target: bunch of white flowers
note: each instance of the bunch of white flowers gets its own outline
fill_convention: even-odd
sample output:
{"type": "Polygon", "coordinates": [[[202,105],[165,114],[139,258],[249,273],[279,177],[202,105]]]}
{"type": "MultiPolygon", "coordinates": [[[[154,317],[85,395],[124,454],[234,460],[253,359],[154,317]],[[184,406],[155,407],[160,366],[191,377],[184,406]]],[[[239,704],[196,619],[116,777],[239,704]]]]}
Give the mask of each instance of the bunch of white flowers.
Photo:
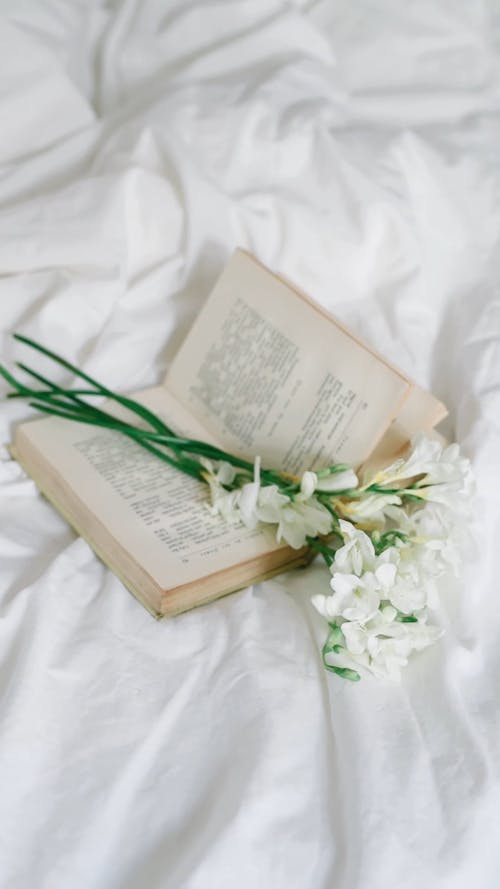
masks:
{"type": "Polygon", "coordinates": [[[329,634],[323,650],[324,666],[342,676],[355,680],[360,678],[359,667],[379,677],[398,679],[412,652],[427,647],[441,635],[441,630],[430,622],[431,610],[437,606],[437,578],[451,568],[458,574],[462,552],[468,542],[467,523],[473,484],[469,460],[460,455],[457,444],[442,448],[438,443],[418,434],[408,458],[399,460],[366,480],[358,493],[370,492],[367,497],[336,504],[340,514],[348,515],[351,521],[338,521],[343,544],[336,552],[331,565],[331,594],[313,596],[313,604],[329,624],[329,634]],[[364,531],[353,523],[366,524],[364,531]]]}
{"type": "Polygon", "coordinates": [[[313,596],[312,604],[328,623],[329,630],[322,656],[326,667],[344,678],[360,679],[359,669],[387,678],[398,678],[411,653],[427,647],[441,635],[440,629],[431,622],[431,611],[437,606],[437,578],[452,567],[457,572],[464,543],[464,521],[473,487],[469,461],[460,455],[457,444],[444,448],[437,442],[419,434],[413,441],[410,455],[360,481],[352,469],[340,465],[303,473],[300,479],[279,478],[277,484],[262,480],[260,458],[256,458],[251,481],[243,476],[238,483],[238,469],[233,464],[200,459],[211,491],[211,511],[231,522],[241,521],[251,529],[262,523],[276,525],[276,539],[298,549],[308,544],[322,554],[331,569],[330,594],[313,596]]]}
{"type": "Polygon", "coordinates": [[[413,543],[410,539],[397,536],[385,538],[395,541],[378,552],[370,536],[347,522],[341,520],[340,527],[346,543],[337,551],[331,567],[331,595],[315,595],[312,600],[314,606],[329,622],[330,632],[323,651],[325,665],[340,674],[352,679],[359,678],[358,668],[364,668],[381,677],[398,678],[412,651],[422,649],[436,640],[440,634],[439,629],[428,623],[429,607],[435,604],[435,579],[440,573],[434,560],[426,558],[426,549],[432,552],[432,544],[425,542],[413,543]]]}
{"type": "Polygon", "coordinates": [[[236,468],[227,462],[217,464],[202,457],[201,462],[205,470],[205,478],[210,487],[212,504],[210,508],[212,514],[219,514],[232,523],[240,521],[249,528],[255,528],[260,523],[277,525],[276,535],[278,542],[283,541],[293,548],[299,549],[305,546],[308,539],[332,533],[332,511],[317,499],[316,491],[329,493],[349,490],[358,484],[357,475],[351,470],[342,468],[338,471],[333,467],[323,473],[305,472],[299,485],[289,485],[294,493],[283,493],[284,489],[276,484],[261,484],[261,459],[257,457],[254,464],[254,478],[238,487],[233,487],[237,474],[236,468]]]}

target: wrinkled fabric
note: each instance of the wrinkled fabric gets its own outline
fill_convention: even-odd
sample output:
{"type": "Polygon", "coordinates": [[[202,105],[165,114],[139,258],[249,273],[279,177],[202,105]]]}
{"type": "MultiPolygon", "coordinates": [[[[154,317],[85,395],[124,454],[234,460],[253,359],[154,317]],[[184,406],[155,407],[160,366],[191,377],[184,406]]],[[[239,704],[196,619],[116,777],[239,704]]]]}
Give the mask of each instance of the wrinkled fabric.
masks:
{"type": "MultiPolygon", "coordinates": [[[[290,278],[451,407],[445,431],[472,458],[478,484],[477,553],[442,593],[443,640],[411,662],[400,686],[369,679],[353,686],[322,670],[319,659],[324,627],[309,598],[324,591],[327,575],[320,564],[253,587],[169,621],[156,623],[62,520],[3,449],[0,459],[0,883],[10,889],[232,889],[494,889],[499,881],[500,615],[498,571],[500,465],[500,154],[500,21],[494,0],[435,0],[403,5],[395,0],[182,2],[27,0],[3,4],[0,13],[0,348],[4,362],[27,358],[9,336],[14,329],[43,341],[122,392],[159,382],[232,249],[239,244],[290,278]]],[[[0,408],[0,443],[8,443],[15,423],[31,415],[27,405],[7,401],[0,408]]]]}

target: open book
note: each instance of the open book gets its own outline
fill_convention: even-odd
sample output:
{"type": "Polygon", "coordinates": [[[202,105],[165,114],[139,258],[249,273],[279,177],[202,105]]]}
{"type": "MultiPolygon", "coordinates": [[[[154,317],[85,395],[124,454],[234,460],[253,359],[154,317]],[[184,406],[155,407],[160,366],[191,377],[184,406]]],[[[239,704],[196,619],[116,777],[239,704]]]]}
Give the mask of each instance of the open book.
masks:
{"type": "MultiPolygon", "coordinates": [[[[338,461],[358,467],[368,459],[391,459],[418,429],[430,431],[446,413],[446,408],[289,283],[272,273],[246,252],[235,251],[176,356],[163,385],[133,395],[182,433],[201,439],[248,458],[261,455],[263,466],[285,469],[294,475],[338,461]]],[[[96,428],[51,416],[21,424],[16,431],[12,452],[41,490],[142,603],[157,617],[180,612],[307,561],[308,554],[277,543],[270,531],[230,525],[207,510],[209,487],[167,465],[118,432],[96,428]]]]}

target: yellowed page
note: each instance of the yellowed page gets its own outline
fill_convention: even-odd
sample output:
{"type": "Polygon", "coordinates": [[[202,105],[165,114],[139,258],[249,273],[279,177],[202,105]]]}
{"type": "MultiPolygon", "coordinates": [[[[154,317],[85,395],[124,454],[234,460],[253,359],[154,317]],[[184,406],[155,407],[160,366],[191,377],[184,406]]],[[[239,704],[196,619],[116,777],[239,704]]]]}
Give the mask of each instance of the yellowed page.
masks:
{"type": "Polygon", "coordinates": [[[448,411],[445,405],[432,394],[416,385],[402,408],[398,416],[397,421],[410,433],[410,437],[421,429],[430,429],[436,425],[447,416],[448,411]]]}
{"type": "Polygon", "coordinates": [[[294,473],[336,461],[358,465],[370,454],[413,387],[406,377],[354,337],[333,319],[243,251],[236,251],[217,283],[175,359],[166,380],[166,386],[228,450],[249,455],[259,454],[267,465],[283,468],[294,473]]]}
{"type": "MultiPolygon", "coordinates": [[[[229,526],[222,518],[209,515],[207,486],[169,466],[121,434],[53,417],[23,424],[16,430],[16,445],[21,455],[25,440],[42,455],[51,468],[104,525],[135,561],[142,565],[161,588],[168,589],[185,584],[279,548],[268,529],[251,531],[240,525],[229,526]]],[[[134,396],[162,416],[174,427],[195,436],[207,439],[207,434],[162,386],[134,396]]]]}
{"type": "MultiPolygon", "coordinates": [[[[398,416],[392,423],[368,459],[367,464],[373,468],[387,464],[401,453],[407,446],[414,435],[421,430],[430,434],[433,429],[448,413],[447,409],[444,404],[427,391],[415,386],[402,408],[398,416]]],[[[435,437],[439,437],[439,433],[435,433],[435,437]]]]}

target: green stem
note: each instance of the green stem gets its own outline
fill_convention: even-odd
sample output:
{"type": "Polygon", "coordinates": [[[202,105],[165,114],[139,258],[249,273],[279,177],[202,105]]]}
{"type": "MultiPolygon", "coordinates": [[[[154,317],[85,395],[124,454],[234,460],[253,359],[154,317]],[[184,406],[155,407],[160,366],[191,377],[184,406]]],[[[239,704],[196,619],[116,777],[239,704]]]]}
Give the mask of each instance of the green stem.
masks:
{"type": "Polygon", "coordinates": [[[318,538],[308,536],[306,539],[309,546],[318,553],[322,555],[328,567],[329,567],[333,564],[335,557],[335,551],[333,550],[325,543],[318,538]]]}
{"type": "Polygon", "coordinates": [[[177,459],[174,458],[145,441],[142,436],[139,437],[132,431],[124,431],[124,433],[134,440],[140,445],[170,465],[200,481],[204,481],[202,473],[204,469],[198,461],[187,460],[183,458],[177,459]]]}
{"type": "Polygon", "coordinates": [[[331,502],[332,494],[324,493],[320,492],[316,494],[317,498],[322,505],[329,511],[333,519],[333,526],[334,524],[333,532],[343,539],[343,537],[338,529],[339,525],[339,515],[333,506],[331,502]]]}
{"type": "Polygon", "coordinates": [[[338,667],[333,665],[327,664],[323,657],[323,664],[326,669],[336,674],[341,678],[354,682],[360,681],[361,677],[358,672],[348,668],[338,667]]]}
{"type": "MultiPolygon", "coordinates": [[[[39,373],[23,363],[18,362],[17,366],[26,373],[49,387],[47,390],[36,390],[36,397],[40,399],[46,399],[57,404],[59,398],[67,399],[79,406],[85,411],[89,411],[96,415],[111,417],[113,416],[101,409],[82,400],[78,391],[71,389],[63,389],[39,373]]],[[[83,390],[86,394],[91,395],[100,394],[90,390],[83,390]]],[[[18,398],[20,393],[14,393],[18,398]]]]}
{"type": "MultiPolygon", "coordinates": [[[[30,402],[31,406],[48,413],[76,421],[89,423],[95,417],[95,425],[104,425],[127,434],[131,434],[171,448],[171,450],[189,452],[216,460],[227,462],[253,475],[253,463],[228,453],[220,448],[198,440],[184,438],[176,434],[153,414],[132,399],[116,395],[105,387],[61,358],[59,363],[99,387],[99,391],[65,389],[53,383],[41,374],[24,364],[17,365],[24,371],[50,388],[43,390],[32,390],[20,383],[5,369],[0,366],[0,372],[9,383],[18,390],[12,396],[37,399],[30,402]],[[105,396],[133,411],[148,421],[157,431],[138,430],[111,414],[82,400],[80,394],[105,396]],[[44,401],[43,408],[38,402],[44,401]],[[68,404],[66,399],[70,400],[73,404],[68,404]]],[[[268,484],[277,484],[281,490],[284,486],[291,487],[276,470],[261,470],[261,478],[268,484]]],[[[43,347],[39,347],[39,351],[58,361],[58,356],[43,347]]],[[[37,349],[37,343],[17,335],[17,338],[37,349]]],[[[298,488],[294,484],[293,491],[298,488]]]]}
{"type": "Polygon", "coordinates": [[[140,416],[159,431],[164,431],[171,434],[172,430],[157,416],[142,405],[135,401],[124,396],[119,396],[99,382],[54,352],[50,350],[33,340],[15,332],[13,335],[15,339],[29,346],[54,361],[61,366],[70,371],[78,377],[89,383],[97,389],[96,394],[104,395],[118,402],[140,416]]]}
{"type": "Polygon", "coordinates": [[[396,494],[400,495],[402,492],[401,488],[394,487],[392,488],[381,486],[377,484],[372,484],[367,487],[360,490],[361,497],[366,492],[376,493],[381,495],[388,494],[396,494]]]}
{"type": "MultiPolygon", "coordinates": [[[[27,398],[31,406],[44,413],[78,422],[113,429],[132,438],[151,452],[161,456],[167,462],[198,478],[203,478],[203,469],[198,462],[181,455],[191,454],[229,463],[252,476],[255,467],[252,462],[228,453],[214,445],[194,439],[189,439],[178,435],[155,414],[134,399],[116,394],[97,380],[54,352],[28,337],[15,332],[14,338],[53,361],[90,385],[91,389],[66,389],[52,382],[36,370],[23,363],[17,363],[21,370],[46,386],[45,390],[34,390],[17,381],[7,370],[0,365],[0,373],[15,390],[10,396],[27,398]],[[83,400],[82,395],[88,397],[103,396],[136,414],[150,426],[153,430],[137,428],[104,410],[83,400]],[[175,457],[166,454],[159,448],[168,448],[175,453],[175,457]]],[[[261,480],[268,485],[276,484],[279,490],[291,497],[299,490],[300,485],[273,469],[261,469],[261,480]]],[[[331,514],[335,525],[338,525],[338,516],[327,495],[318,497],[331,514]]]]}

